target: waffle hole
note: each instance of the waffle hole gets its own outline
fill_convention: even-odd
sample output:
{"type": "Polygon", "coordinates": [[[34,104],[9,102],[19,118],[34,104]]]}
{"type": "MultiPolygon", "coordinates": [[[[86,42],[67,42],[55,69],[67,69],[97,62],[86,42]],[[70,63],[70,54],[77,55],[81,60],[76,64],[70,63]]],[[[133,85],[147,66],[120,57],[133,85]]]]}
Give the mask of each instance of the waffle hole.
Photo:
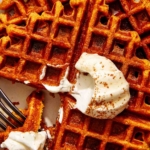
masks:
{"type": "Polygon", "coordinates": [[[100,145],[101,141],[97,139],[89,137],[86,137],[84,143],[84,144],[83,148],[84,146],[83,150],[99,150],[100,145]]]}
{"type": "Polygon", "coordinates": [[[68,1],[63,3],[64,9],[64,14],[68,16],[72,15],[73,11],[73,10],[70,5],[68,1]]]}
{"type": "Polygon", "coordinates": [[[76,147],[77,147],[80,135],[77,133],[76,133],[66,130],[64,134],[64,135],[62,143],[62,147],[65,147],[65,145],[70,145],[76,147]]]}
{"type": "Polygon", "coordinates": [[[14,5],[12,5],[11,8],[6,11],[6,12],[8,15],[8,19],[12,19],[20,15],[20,14],[17,7],[14,5]]]}
{"type": "Polygon", "coordinates": [[[121,1],[115,1],[109,4],[109,11],[111,15],[119,15],[123,13],[124,13],[124,11],[120,2],[121,1]]]}
{"type": "Polygon", "coordinates": [[[45,48],[44,47],[44,43],[42,43],[34,42],[32,46],[32,50],[35,52],[37,52],[37,53],[41,51],[41,49],[45,48]]]}
{"type": "Polygon", "coordinates": [[[107,25],[108,21],[108,18],[106,16],[102,16],[100,19],[100,23],[104,25],[107,25]]]}
{"type": "Polygon", "coordinates": [[[136,79],[138,78],[139,74],[139,72],[135,70],[135,71],[132,72],[132,77],[136,79]]]}
{"type": "Polygon", "coordinates": [[[70,116],[68,122],[69,125],[73,126],[77,126],[81,128],[83,127],[84,121],[84,115],[80,112],[77,110],[71,110],[70,115],[69,113],[70,116]]]}
{"type": "Polygon", "coordinates": [[[138,78],[139,74],[138,70],[137,72],[136,70],[134,73],[133,71],[133,76],[136,78],[138,78]]]}
{"type": "Polygon", "coordinates": [[[141,132],[136,132],[134,136],[135,139],[140,141],[144,141],[143,138],[143,133],[141,132]]]}
{"type": "Polygon", "coordinates": [[[38,70],[40,69],[41,65],[39,63],[35,63],[33,62],[27,61],[24,66],[23,71],[22,70],[23,74],[27,75],[25,74],[30,74],[34,75],[38,74],[38,70]]]}
{"type": "Polygon", "coordinates": [[[47,82],[49,82],[53,85],[58,85],[60,81],[62,70],[61,68],[47,67],[45,76],[43,80],[47,82]]]}
{"type": "Polygon", "coordinates": [[[130,67],[129,70],[127,77],[127,80],[134,83],[140,83],[142,78],[142,71],[139,69],[135,69],[137,68],[130,67]]]}
{"type": "Polygon", "coordinates": [[[145,98],[145,103],[148,105],[150,105],[150,96],[146,95],[145,98]]]}
{"type": "Polygon", "coordinates": [[[30,55],[38,57],[43,57],[43,55],[44,55],[47,43],[45,42],[43,42],[35,40],[31,40],[30,45],[28,52],[28,55],[30,55]]]}
{"type": "Polygon", "coordinates": [[[18,66],[19,65],[19,61],[20,59],[16,57],[5,56],[5,58],[2,63],[1,65],[0,63],[0,69],[2,69],[2,71],[10,73],[14,71],[15,71],[15,70],[18,66]]]}
{"type": "Polygon", "coordinates": [[[6,49],[9,49],[11,45],[9,40],[6,45],[6,49]]]}
{"type": "Polygon", "coordinates": [[[131,95],[129,103],[130,106],[135,106],[136,100],[138,96],[138,91],[135,90],[130,88],[130,97],[131,95]]]}
{"type": "Polygon", "coordinates": [[[2,38],[2,37],[7,35],[6,30],[7,29],[2,29],[0,32],[0,38],[2,38]]]}
{"type": "Polygon", "coordinates": [[[12,45],[19,44],[21,42],[21,38],[15,37],[11,37],[11,43],[12,45]]]}
{"type": "Polygon", "coordinates": [[[126,130],[128,126],[125,125],[120,123],[114,122],[113,121],[112,130],[111,128],[111,133],[109,133],[113,136],[119,136],[123,137],[126,136],[126,130]]]}
{"type": "Polygon", "coordinates": [[[102,51],[104,48],[107,38],[105,36],[96,34],[93,34],[90,42],[89,47],[92,49],[90,50],[95,50],[97,53],[97,49],[99,51],[102,51]]]}
{"type": "Polygon", "coordinates": [[[113,143],[107,143],[106,146],[105,150],[123,150],[123,146],[113,143]]]}
{"type": "Polygon", "coordinates": [[[51,30],[51,25],[52,23],[48,21],[44,21],[38,20],[40,21],[37,21],[35,25],[33,33],[34,32],[37,34],[45,36],[48,36],[51,30]]]}
{"type": "Polygon", "coordinates": [[[11,41],[7,42],[6,49],[12,51],[22,51],[23,43],[25,39],[24,37],[20,37],[15,35],[11,35],[13,36],[10,36],[10,40],[11,41]]]}
{"type": "Polygon", "coordinates": [[[135,143],[144,144],[142,143],[147,143],[149,140],[149,131],[138,128],[135,128],[133,132],[132,142],[135,143]]]}
{"type": "Polygon", "coordinates": [[[126,18],[122,20],[121,21],[120,26],[120,30],[124,30],[129,31],[133,30],[133,29],[128,19],[126,18]]]}
{"type": "Polygon", "coordinates": [[[122,41],[116,40],[114,40],[113,48],[112,53],[114,53],[120,55],[124,55],[125,53],[125,51],[126,43],[122,41]]]}
{"type": "Polygon", "coordinates": [[[106,120],[101,119],[101,120],[93,118],[90,120],[89,130],[96,133],[103,134],[104,132],[105,127],[106,123],[106,120]]]}
{"type": "Polygon", "coordinates": [[[147,59],[146,54],[144,51],[145,50],[141,47],[140,47],[136,49],[136,53],[135,54],[138,58],[143,59],[147,59]]]}
{"type": "Polygon", "coordinates": [[[58,30],[55,35],[55,39],[56,38],[60,41],[64,42],[64,44],[70,42],[72,34],[73,28],[74,27],[69,26],[71,27],[63,25],[59,25],[58,30]]]}
{"type": "Polygon", "coordinates": [[[68,50],[67,48],[64,48],[56,46],[52,46],[52,49],[50,54],[49,59],[52,63],[63,64],[64,64],[67,58],[68,50]]]}
{"type": "Polygon", "coordinates": [[[13,8],[9,10],[8,11],[8,15],[9,17],[13,17],[15,14],[15,9],[13,8]]]}
{"type": "Polygon", "coordinates": [[[113,62],[119,70],[121,70],[122,64],[123,63],[113,61],[113,62]]]}
{"type": "Polygon", "coordinates": [[[139,27],[140,28],[145,25],[150,21],[150,18],[146,10],[143,10],[139,12],[134,15],[134,16],[136,19],[137,24],[139,27]]]}
{"type": "Polygon", "coordinates": [[[125,45],[120,43],[116,43],[116,44],[120,49],[124,49],[125,47],[125,45]]]}
{"type": "Polygon", "coordinates": [[[130,88],[130,94],[132,98],[136,98],[138,93],[136,90],[130,88]]]}
{"type": "Polygon", "coordinates": [[[23,20],[18,23],[16,24],[21,27],[25,27],[26,26],[26,22],[27,21],[23,20]]]}
{"type": "Polygon", "coordinates": [[[19,58],[18,58],[7,56],[6,59],[5,65],[8,66],[13,67],[17,66],[18,62],[19,62],[19,58]]]}

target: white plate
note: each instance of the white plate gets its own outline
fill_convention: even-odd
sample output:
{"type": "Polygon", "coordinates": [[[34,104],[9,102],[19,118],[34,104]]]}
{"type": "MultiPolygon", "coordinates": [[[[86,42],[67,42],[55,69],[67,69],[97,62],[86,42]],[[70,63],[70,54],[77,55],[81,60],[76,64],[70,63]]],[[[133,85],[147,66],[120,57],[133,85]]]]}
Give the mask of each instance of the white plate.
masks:
{"type": "MultiPolygon", "coordinates": [[[[24,84],[15,82],[16,83],[12,83],[12,81],[2,78],[0,78],[0,87],[3,91],[8,97],[12,102],[19,102],[19,105],[16,106],[19,108],[26,108],[27,106],[26,99],[35,88],[25,85],[24,84]]],[[[54,94],[54,98],[48,91],[44,90],[42,90],[44,93],[45,98],[44,103],[44,108],[43,117],[48,127],[53,125],[54,123],[55,125],[57,114],[58,116],[58,110],[60,106],[60,99],[58,94],[54,94]]]]}

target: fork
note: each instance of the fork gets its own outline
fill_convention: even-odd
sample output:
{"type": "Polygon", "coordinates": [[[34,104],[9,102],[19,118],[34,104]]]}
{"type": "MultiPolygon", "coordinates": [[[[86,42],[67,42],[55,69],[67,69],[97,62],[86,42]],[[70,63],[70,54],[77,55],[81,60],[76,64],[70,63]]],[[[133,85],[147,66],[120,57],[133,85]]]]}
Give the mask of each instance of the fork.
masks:
{"type": "Polygon", "coordinates": [[[4,114],[5,111],[5,115],[6,114],[17,123],[18,123],[18,125],[22,126],[24,121],[26,118],[18,108],[14,105],[13,104],[10,100],[5,94],[2,90],[1,88],[0,90],[0,109],[1,107],[0,112],[0,119],[1,117],[0,124],[0,128],[3,128],[1,129],[6,130],[7,126],[3,123],[5,123],[12,127],[13,128],[17,128],[17,126],[13,124],[13,123],[8,120],[8,116],[7,118],[4,114]],[[10,112],[10,109],[13,110],[15,113],[23,119],[23,121],[21,121],[14,115],[13,115],[11,111],[10,112]],[[7,103],[7,107],[6,105],[7,103]],[[11,108],[9,109],[7,108],[11,108]]]}

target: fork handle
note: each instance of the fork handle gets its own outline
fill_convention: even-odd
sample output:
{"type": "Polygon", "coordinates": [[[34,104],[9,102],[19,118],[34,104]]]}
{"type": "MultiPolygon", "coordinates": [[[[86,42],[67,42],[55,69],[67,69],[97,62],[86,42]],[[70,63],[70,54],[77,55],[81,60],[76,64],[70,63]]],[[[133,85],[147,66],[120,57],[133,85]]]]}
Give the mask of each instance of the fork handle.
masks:
{"type": "Polygon", "coordinates": [[[1,89],[0,90],[0,96],[3,100],[4,98],[4,100],[9,107],[18,115],[24,120],[27,118],[20,112],[20,110],[16,107],[15,107],[9,99],[1,89]]]}

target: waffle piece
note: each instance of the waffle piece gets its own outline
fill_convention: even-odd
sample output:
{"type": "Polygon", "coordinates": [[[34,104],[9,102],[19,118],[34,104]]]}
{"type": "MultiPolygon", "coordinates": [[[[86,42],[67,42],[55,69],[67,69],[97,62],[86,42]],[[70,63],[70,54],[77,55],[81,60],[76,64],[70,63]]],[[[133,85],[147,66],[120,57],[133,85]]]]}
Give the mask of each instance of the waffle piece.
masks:
{"type": "MultiPolygon", "coordinates": [[[[85,43],[82,50],[91,53],[97,53],[105,56],[113,61],[116,65],[123,73],[130,85],[131,97],[130,103],[128,109],[137,113],[150,116],[148,109],[149,109],[148,96],[150,94],[149,87],[149,53],[147,48],[149,44],[148,45],[149,37],[148,28],[142,27],[138,30],[139,29],[134,29],[132,20],[130,24],[122,20],[127,19],[122,16],[130,18],[133,14],[129,15],[131,10],[123,14],[118,10],[116,11],[120,14],[110,14],[110,9],[115,9],[115,7],[119,7],[120,10],[125,10],[127,5],[123,5],[126,1],[120,1],[120,4],[116,5],[117,1],[113,1],[112,3],[108,3],[108,15],[106,15],[99,10],[94,8],[95,12],[91,15],[91,19],[89,23],[85,40],[85,43]],[[102,22],[107,18],[107,23],[102,22]],[[97,23],[97,18],[101,21],[97,23]],[[98,16],[93,18],[92,15],[98,16]],[[129,28],[132,30],[127,30],[129,28]],[[132,28],[130,28],[131,24],[132,28]]],[[[140,4],[134,7],[134,14],[143,13],[143,10],[148,11],[147,7],[149,3],[146,5],[145,1],[140,1],[140,4]],[[143,7],[140,10],[139,7],[143,7]]]]}
{"type": "MultiPolygon", "coordinates": [[[[107,0],[106,3],[101,0],[89,1],[87,12],[90,12],[85,15],[86,20],[83,24],[83,29],[81,33],[78,46],[76,47],[76,51],[81,52],[96,53],[104,56],[112,60],[123,73],[130,85],[130,89],[131,97],[128,108],[115,118],[110,120],[104,120],[91,118],[86,116],[72,107],[75,105],[75,100],[70,96],[62,95],[63,104],[63,120],[58,126],[54,149],[73,149],[78,150],[83,149],[94,150],[109,150],[113,149],[126,150],[145,150],[149,149],[150,139],[150,119],[149,121],[150,114],[149,110],[150,106],[149,99],[150,95],[149,86],[149,36],[149,1],[140,0],[139,3],[133,0],[129,1],[125,0],[107,0]]],[[[72,70],[69,77],[71,80],[75,80],[74,70],[74,65],[72,65],[72,70]]],[[[75,64],[77,59],[72,63],[75,64]]]]}
{"type": "Polygon", "coordinates": [[[19,127],[15,129],[12,129],[12,128],[8,126],[6,130],[7,131],[4,131],[0,132],[0,143],[4,141],[7,137],[10,132],[13,131],[18,131],[25,132],[32,131],[37,132],[39,130],[42,116],[43,110],[44,105],[43,104],[44,97],[42,93],[42,92],[33,91],[28,97],[27,99],[28,107],[26,111],[24,110],[26,117],[26,119],[22,127],[19,127]]]}
{"type": "Polygon", "coordinates": [[[6,28],[7,25],[12,24],[16,24],[20,26],[25,26],[26,20],[30,13],[34,11],[34,12],[41,13],[43,10],[44,9],[48,10],[48,8],[46,7],[47,8],[43,7],[48,5],[45,5],[45,1],[35,0],[26,1],[26,2],[22,0],[4,0],[6,1],[2,1],[2,3],[0,5],[0,11],[1,9],[3,13],[0,14],[0,38],[7,35],[6,28]]]}
{"type": "Polygon", "coordinates": [[[17,81],[33,85],[37,87],[57,86],[60,82],[64,75],[68,73],[69,68],[73,54],[75,50],[75,46],[79,32],[81,28],[81,24],[83,19],[83,15],[85,11],[86,1],[70,1],[70,9],[66,11],[66,2],[64,6],[60,1],[57,1],[53,7],[51,11],[45,11],[40,15],[35,12],[30,13],[26,21],[25,26],[21,26],[14,24],[10,24],[5,27],[7,35],[6,36],[2,36],[0,41],[1,45],[0,52],[0,76],[17,81]]]}
{"type": "Polygon", "coordinates": [[[130,111],[125,111],[116,117],[117,118],[107,120],[107,119],[101,120],[103,119],[96,119],[85,115],[76,109],[73,109],[74,105],[75,105],[75,101],[72,97],[64,95],[61,98],[64,100],[63,105],[63,118],[62,122],[59,122],[57,127],[58,131],[56,135],[56,138],[54,150],[59,150],[57,149],[64,150],[64,149],[71,150],[69,149],[78,150],[86,150],[84,149],[93,150],[110,150],[114,149],[121,150],[147,150],[149,149],[150,139],[150,121],[149,117],[146,117],[142,115],[138,115],[134,113],[128,112],[130,111]]]}

